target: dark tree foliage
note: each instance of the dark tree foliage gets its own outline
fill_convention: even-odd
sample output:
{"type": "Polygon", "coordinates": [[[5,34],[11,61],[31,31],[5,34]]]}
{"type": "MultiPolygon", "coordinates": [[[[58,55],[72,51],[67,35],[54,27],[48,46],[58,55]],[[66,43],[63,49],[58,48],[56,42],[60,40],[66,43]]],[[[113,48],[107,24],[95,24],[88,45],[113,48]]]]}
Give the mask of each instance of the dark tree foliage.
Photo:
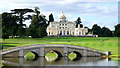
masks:
{"type": "MultiPolygon", "coordinates": [[[[76,28],[78,28],[78,24],[82,23],[81,20],[81,18],[79,16],[78,19],[74,22],[76,22],[76,28]]],[[[82,24],[81,27],[83,27],[82,24]]]]}
{"type": "Polygon", "coordinates": [[[52,13],[49,15],[49,19],[48,24],[49,26],[49,23],[54,21],[54,17],[53,17],[52,13]]]}
{"type": "Polygon", "coordinates": [[[120,24],[117,24],[115,27],[115,29],[114,36],[119,37],[120,37],[120,24]]]}
{"type": "Polygon", "coordinates": [[[21,36],[19,37],[26,36],[32,36],[34,38],[39,38],[47,36],[47,34],[46,30],[47,26],[46,21],[48,20],[46,20],[44,15],[40,14],[39,8],[37,7],[36,6],[34,10],[30,9],[18,9],[10,10],[13,12],[9,13],[3,13],[2,16],[2,31],[3,35],[2,33],[2,38],[5,39],[9,38],[9,36],[21,36]],[[22,23],[27,20],[30,19],[32,20],[30,26],[27,28],[28,27],[24,27],[27,25],[22,23]],[[33,12],[37,14],[32,15],[31,17],[31,15],[27,15],[25,14],[29,12],[33,12]]]}
{"type": "Polygon", "coordinates": [[[101,36],[102,32],[101,27],[96,24],[94,24],[92,28],[93,34],[96,35],[101,36]]]}
{"type": "Polygon", "coordinates": [[[34,12],[36,13],[36,14],[32,16],[32,20],[30,26],[27,30],[27,33],[29,34],[26,34],[32,36],[32,38],[39,38],[47,36],[46,28],[47,28],[46,20],[44,15],[40,15],[40,13],[39,8],[35,8],[34,12]]]}
{"type": "Polygon", "coordinates": [[[83,23],[81,21],[81,18],[79,16],[78,19],[76,21],[77,24],[83,23]]]}
{"type": "Polygon", "coordinates": [[[25,14],[29,12],[33,12],[33,10],[31,9],[25,8],[27,9],[15,9],[11,10],[13,14],[16,14],[17,15],[19,19],[18,18],[19,26],[19,27],[17,31],[18,35],[21,37],[23,36],[25,32],[24,31],[24,26],[25,26],[27,25],[23,24],[24,21],[31,18],[31,16],[29,15],[26,17],[24,17],[24,13],[25,14]]]}
{"type": "Polygon", "coordinates": [[[98,35],[100,37],[112,37],[113,35],[112,31],[108,28],[106,27],[101,28],[101,27],[96,24],[94,24],[92,28],[92,31],[94,35],[98,35]]]}
{"type": "Polygon", "coordinates": [[[112,37],[113,36],[112,32],[109,28],[103,27],[102,30],[102,35],[100,36],[105,37],[112,37]]]}
{"type": "Polygon", "coordinates": [[[18,17],[14,15],[10,14],[12,13],[8,13],[4,12],[6,13],[2,13],[2,37],[6,39],[7,38],[9,38],[7,37],[11,35],[12,36],[16,34],[16,31],[18,27],[17,23],[18,17]]]}

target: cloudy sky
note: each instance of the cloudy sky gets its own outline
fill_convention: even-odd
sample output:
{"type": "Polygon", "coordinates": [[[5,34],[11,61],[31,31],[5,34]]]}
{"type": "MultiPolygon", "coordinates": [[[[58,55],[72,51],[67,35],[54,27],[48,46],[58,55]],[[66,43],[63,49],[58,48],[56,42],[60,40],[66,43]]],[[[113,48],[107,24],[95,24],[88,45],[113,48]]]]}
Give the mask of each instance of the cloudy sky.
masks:
{"type": "MultiPolygon", "coordinates": [[[[62,11],[64,12],[65,16],[66,16],[68,21],[74,21],[79,17],[81,17],[82,23],[90,28],[94,25],[92,24],[97,24],[101,26],[102,27],[104,26],[110,28],[112,30],[114,30],[114,24],[115,26],[118,22],[118,1],[120,0],[0,0],[0,14],[4,12],[10,12],[10,10],[14,9],[25,8],[29,8],[34,9],[34,7],[39,7],[41,12],[41,14],[47,15],[46,16],[47,20],[50,13],[52,13],[54,17],[55,21],[59,21],[59,18],[62,11]]],[[[27,25],[31,23],[28,21],[25,22],[27,25]]]]}

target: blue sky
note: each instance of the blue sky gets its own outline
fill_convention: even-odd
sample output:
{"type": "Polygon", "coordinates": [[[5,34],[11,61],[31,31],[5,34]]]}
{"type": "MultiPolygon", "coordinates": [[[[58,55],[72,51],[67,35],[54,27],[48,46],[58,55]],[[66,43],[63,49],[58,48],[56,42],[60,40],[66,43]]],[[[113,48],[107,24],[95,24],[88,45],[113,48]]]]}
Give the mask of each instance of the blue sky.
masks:
{"type": "MultiPolygon", "coordinates": [[[[54,13],[53,14],[55,21],[59,21],[59,18],[62,11],[64,12],[65,16],[66,16],[68,21],[74,21],[79,17],[81,17],[82,21],[82,25],[83,23],[84,25],[89,27],[90,28],[94,25],[92,24],[97,24],[101,26],[102,27],[104,26],[110,28],[112,30],[114,30],[114,24],[115,26],[118,22],[118,0],[0,0],[0,13],[6,12],[10,12],[10,10],[17,8],[29,8],[34,9],[34,7],[39,7],[41,12],[41,14],[47,15],[46,16],[47,20],[50,13],[54,13]]],[[[24,22],[28,25],[30,24],[30,21],[28,21],[24,22]]]]}

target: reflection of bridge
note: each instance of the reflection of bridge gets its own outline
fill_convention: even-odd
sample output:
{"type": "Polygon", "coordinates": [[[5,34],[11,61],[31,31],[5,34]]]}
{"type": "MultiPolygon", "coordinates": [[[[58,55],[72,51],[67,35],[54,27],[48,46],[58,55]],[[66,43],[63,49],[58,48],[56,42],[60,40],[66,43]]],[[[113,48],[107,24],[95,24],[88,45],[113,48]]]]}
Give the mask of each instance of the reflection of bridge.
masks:
{"type": "Polygon", "coordinates": [[[30,45],[17,47],[13,49],[6,51],[5,51],[1,53],[3,57],[23,57],[26,53],[31,52],[32,52],[36,55],[41,56],[45,56],[49,51],[53,51],[57,53],[59,57],[60,56],[67,56],[72,52],[76,53],[78,57],[79,56],[91,56],[89,57],[95,56],[99,56],[106,55],[103,51],[90,48],[79,46],[70,45],[58,44],[36,44],[34,45],[30,45]]]}
{"type": "Polygon", "coordinates": [[[56,65],[60,66],[58,65],[62,66],[60,65],[64,66],[68,65],[66,66],[71,65],[75,65],[73,64],[77,65],[81,65],[80,66],[83,64],[85,64],[90,62],[94,62],[97,63],[95,62],[100,61],[103,60],[99,57],[82,57],[79,59],[75,61],[70,61],[67,57],[63,57],[59,60],[55,61],[52,61],[52,63],[47,61],[44,57],[40,57],[34,61],[28,61],[23,58],[6,58],[2,59],[5,61],[3,63],[8,66],[56,66],[56,65]]]}

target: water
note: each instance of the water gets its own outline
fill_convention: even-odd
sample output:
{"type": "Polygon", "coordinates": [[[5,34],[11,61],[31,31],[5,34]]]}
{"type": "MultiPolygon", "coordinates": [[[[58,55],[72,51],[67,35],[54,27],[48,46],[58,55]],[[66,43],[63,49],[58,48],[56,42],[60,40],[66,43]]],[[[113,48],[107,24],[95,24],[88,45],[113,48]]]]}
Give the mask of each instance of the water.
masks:
{"type": "Polygon", "coordinates": [[[72,61],[70,60],[66,57],[59,58],[59,59],[55,61],[51,61],[51,62],[46,60],[44,57],[40,57],[36,59],[37,60],[31,61],[26,60],[23,58],[3,58],[3,65],[4,65],[3,68],[4,68],[4,66],[118,66],[118,62],[120,62],[120,61],[114,61],[109,58],[108,60],[108,58],[104,59],[102,59],[99,57],[84,57],[77,59],[79,60],[72,61]]]}

